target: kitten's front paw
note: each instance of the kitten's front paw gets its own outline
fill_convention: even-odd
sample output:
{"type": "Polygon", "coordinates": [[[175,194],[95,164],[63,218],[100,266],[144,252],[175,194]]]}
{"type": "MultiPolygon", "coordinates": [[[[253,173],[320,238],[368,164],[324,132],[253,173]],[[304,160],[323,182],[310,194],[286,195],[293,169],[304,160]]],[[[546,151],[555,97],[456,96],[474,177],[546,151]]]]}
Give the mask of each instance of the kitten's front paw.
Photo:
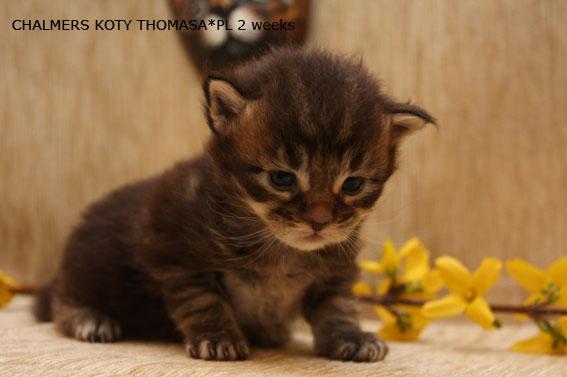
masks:
{"type": "Polygon", "coordinates": [[[94,313],[95,312],[87,312],[83,315],[74,317],[74,321],[71,321],[72,325],[72,335],[79,340],[89,342],[99,342],[104,343],[109,342],[113,342],[121,338],[121,327],[117,322],[106,316],[94,313]]]}
{"type": "Polygon", "coordinates": [[[247,343],[244,338],[236,336],[228,336],[223,334],[223,335],[198,336],[186,341],[186,351],[189,356],[196,359],[213,360],[221,361],[242,360],[247,359],[250,351],[247,343]]]}
{"type": "Polygon", "coordinates": [[[363,332],[349,332],[332,335],[324,342],[317,345],[317,353],[322,356],[332,359],[337,360],[361,362],[376,362],[384,359],[388,352],[388,346],[382,341],[372,334],[363,332]]]}

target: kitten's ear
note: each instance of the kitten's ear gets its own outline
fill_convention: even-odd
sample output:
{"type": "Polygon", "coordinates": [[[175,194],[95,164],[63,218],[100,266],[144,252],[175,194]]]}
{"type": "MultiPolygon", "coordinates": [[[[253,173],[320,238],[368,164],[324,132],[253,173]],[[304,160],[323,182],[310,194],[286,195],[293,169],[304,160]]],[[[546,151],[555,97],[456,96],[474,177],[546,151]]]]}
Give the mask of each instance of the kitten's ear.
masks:
{"type": "Polygon", "coordinates": [[[425,110],[415,105],[407,103],[403,103],[389,102],[386,106],[386,110],[391,117],[392,132],[394,139],[399,139],[424,128],[429,123],[436,125],[436,119],[425,110]]]}
{"type": "Polygon", "coordinates": [[[215,134],[224,134],[229,123],[241,114],[246,106],[247,101],[234,86],[227,80],[218,76],[209,76],[204,84],[204,88],[206,99],[206,110],[209,126],[215,134]]]}

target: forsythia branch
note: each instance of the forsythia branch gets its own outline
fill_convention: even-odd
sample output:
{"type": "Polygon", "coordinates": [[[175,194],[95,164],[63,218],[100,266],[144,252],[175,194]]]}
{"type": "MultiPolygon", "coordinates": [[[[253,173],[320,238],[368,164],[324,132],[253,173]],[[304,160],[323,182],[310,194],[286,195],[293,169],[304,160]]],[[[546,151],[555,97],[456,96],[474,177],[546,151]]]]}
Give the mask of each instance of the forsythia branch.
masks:
{"type": "MultiPolygon", "coordinates": [[[[519,313],[528,315],[528,316],[536,318],[541,316],[552,315],[556,316],[567,315],[567,308],[548,307],[537,305],[522,306],[517,305],[490,304],[491,310],[495,312],[510,313],[519,313]]],[[[376,296],[372,297],[362,296],[357,296],[357,299],[362,302],[378,305],[388,306],[391,305],[403,305],[420,307],[425,304],[426,300],[418,300],[386,295],[384,296],[376,296]]]]}
{"type": "Polygon", "coordinates": [[[37,292],[37,288],[33,286],[27,285],[21,285],[19,286],[10,288],[10,291],[15,294],[33,294],[37,292]]]}

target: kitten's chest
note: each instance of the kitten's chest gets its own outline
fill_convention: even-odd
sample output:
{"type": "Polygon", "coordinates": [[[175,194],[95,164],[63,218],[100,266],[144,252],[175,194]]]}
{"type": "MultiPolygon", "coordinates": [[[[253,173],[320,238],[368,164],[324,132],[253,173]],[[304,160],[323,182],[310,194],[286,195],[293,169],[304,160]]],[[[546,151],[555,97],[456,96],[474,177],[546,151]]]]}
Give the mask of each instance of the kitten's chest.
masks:
{"type": "Polygon", "coordinates": [[[307,288],[314,280],[309,271],[292,263],[288,265],[269,268],[259,271],[237,271],[224,273],[223,282],[237,320],[242,326],[253,326],[260,325],[267,328],[286,323],[295,318],[300,313],[302,300],[307,288]]]}

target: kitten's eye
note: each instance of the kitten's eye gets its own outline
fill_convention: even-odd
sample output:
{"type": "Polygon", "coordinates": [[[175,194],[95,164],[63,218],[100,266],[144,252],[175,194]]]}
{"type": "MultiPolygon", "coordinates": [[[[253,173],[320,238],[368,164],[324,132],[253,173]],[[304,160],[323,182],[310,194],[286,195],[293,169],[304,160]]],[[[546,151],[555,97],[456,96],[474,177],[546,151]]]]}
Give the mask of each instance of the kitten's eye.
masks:
{"type": "Polygon", "coordinates": [[[296,178],[294,174],[289,172],[281,171],[271,171],[269,174],[272,185],[278,190],[284,191],[289,190],[294,186],[296,182],[296,178]]]}
{"type": "Polygon", "coordinates": [[[363,185],[364,181],[362,177],[349,177],[343,182],[342,189],[343,193],[347,194],[348,195],[353,195],[358,193],[361,189],[363,185]]]}

